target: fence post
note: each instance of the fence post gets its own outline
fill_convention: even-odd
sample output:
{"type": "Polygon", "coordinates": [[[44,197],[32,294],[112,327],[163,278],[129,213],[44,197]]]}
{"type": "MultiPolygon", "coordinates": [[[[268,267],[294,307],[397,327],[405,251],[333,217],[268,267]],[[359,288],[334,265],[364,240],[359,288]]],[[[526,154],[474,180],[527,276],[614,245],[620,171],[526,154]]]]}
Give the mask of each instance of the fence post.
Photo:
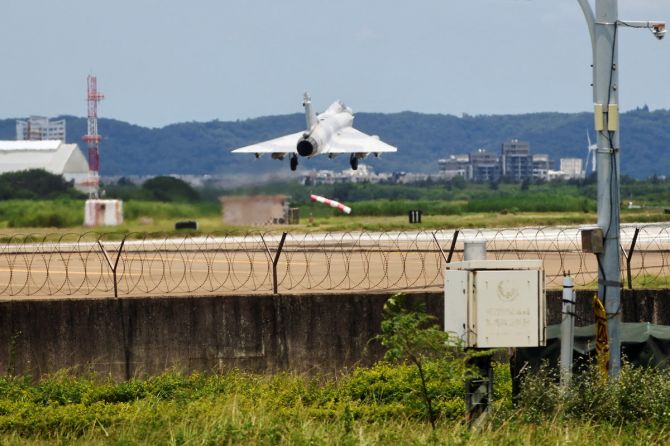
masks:
{"type": "Polygon", "coordinates": [[[631,266],[632,258],[636,244],[637,239],[640,231],[640,227],[636,227],[635,230],[631,245],[628,252],[625,251],[622,246],[622,251],[626,260],[627,277],[628,289],[633,289],[632,284],[632,268],[631,266]]]}
{"type": "Polygon", "coordinates": [[[113,265],[111,260],[106,250],[99,239],[97,242],[107,262],[109,267],[112,272],[114,289],[114,297],[118,299],[117,268],[125,242],[127,234],[122,240],[116,255],[115,261],[113,265]]]}
{"type": "Polygon", "coordinates": [[[435,231],[431,233],[439,250],[446,264],[447,263],[448,263],[447,257],[444,252],[436,236],[436,231],[435,231]]]}
{"type": "Polygon", "coordinates": [[[272,263],[273,285],[273,293],[276,294],[278,293],[277,265],[278,263],[279,257],[282,251],[283,247],[287,234],[286,232],[283,232],[280,242],[274,257],[272,255],[269,249],[262,233],[260,235],[262,241],[266,250],[269,259],[272,263]]]}
{"type": "Polygon", "coordinates": [[[277,264],[279,260],[287,234],[287,233],[283,231],[282,236],[273,261],[273,290],[274,294],[278,294],[277,264]]]}
{"type": "Polygon", "coordinates": [[[448,256],[446,256],[436,236],[436,231],[432,233],[433,237],[442,256],[446,264],[450,263],[454,252],[456,243],[459,235],[460,230],[456,230],[453,235],[451,244],[448,256]]]}
{"type": "Polygon", "coordinates": [[[448,257],[447,259],[447,263],[451,263],[451,261],[455,248],[456,244],[460,231],[456,230],[453,235],[448,257]]]}

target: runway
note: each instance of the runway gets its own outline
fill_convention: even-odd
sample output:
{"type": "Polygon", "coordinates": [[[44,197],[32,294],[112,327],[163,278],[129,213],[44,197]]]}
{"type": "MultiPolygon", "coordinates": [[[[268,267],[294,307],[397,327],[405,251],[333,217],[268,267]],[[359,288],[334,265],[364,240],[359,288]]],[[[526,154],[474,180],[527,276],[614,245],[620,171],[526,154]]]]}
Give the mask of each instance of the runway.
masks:
{"type": "MultiPolygon", "coordinates": [[[[434,290],[442,287],[445,263],[454,235],[454,230],[431,232],[369,232],[288,234],[281,251],[277,256],[282,234],[250,234],[246,236],[212,236],[126,239],[117,263],[116,255],[123,241],[93,240],[91,236],[38,243],[8,243],[0,246],[0,294],[3,299],[54,297],[108,297],[114,295],[114,267],[116,263],[117,296],[228,294],[265,294],[273,291],[273,263],[276,259],[277,287],[280,293],[314,293],[352,291],[434,290]]],[[[579,227],[463,229],[459,233],[452,260],[461,261],[464,240],[487,239],[488,259],[543,259],[547,288],[560,288],[563,273],[569,271],[578,286],[593,286],[597,278],[597,266],[594,254],[582,254],[579,227]]],[[[626,258],[635,234],[635,228],[639,228],[634,251],[630,261],[633,278],[648,277],[658,279],[670,275],[670,225],[632,225],[622,226],[622,279],[626,279],[626,258]]]]}

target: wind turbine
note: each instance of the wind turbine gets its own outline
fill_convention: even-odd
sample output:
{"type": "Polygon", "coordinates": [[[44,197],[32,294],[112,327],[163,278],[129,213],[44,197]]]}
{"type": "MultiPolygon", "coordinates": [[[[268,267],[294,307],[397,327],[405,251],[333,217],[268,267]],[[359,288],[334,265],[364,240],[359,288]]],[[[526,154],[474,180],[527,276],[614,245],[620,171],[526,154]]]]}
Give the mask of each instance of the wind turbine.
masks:
{"type": "Polygon", "coordinates": [[[590,138],[589,133],[587,129],[586,134],[588,143],[586,161],[585,159],[584,175],[585,179],[588,174],[588,170],[589,158],[593,159],[592,160],[592,166],[591,173],[596,172],[596,156],[597,144],[592,144],[590,138]]]}

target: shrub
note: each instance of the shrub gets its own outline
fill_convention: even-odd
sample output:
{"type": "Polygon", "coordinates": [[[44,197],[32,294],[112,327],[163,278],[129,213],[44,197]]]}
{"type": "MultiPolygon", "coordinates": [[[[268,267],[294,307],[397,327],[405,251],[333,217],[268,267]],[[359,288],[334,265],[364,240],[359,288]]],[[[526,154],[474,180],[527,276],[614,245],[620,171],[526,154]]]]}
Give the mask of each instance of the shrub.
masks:
{"type": "Polygon", "coordinates": [[[75,190],[72,183],[67,181],[60,175],[53,174],[41,169],[31,169],[26,171],[10,172],[0,174],[0,200],[17,199],[44,199],[63,198],[67,197],[74,198],[81,198],[85,195],[75,190]]]}
{"type": "Polygon", "coordinates": [[[155,200],[167,202],[191,202],[200,200],[199,193],[185,181],[173,177],[165,176],[160,176],[147,180],[142,185],[142,189],[148,191],[155,200]]]}
{"type": "Polygon", "coordinates": [[[14,228],[25,227],[71,227],[83,224],[83,212],[84,206],[83,201],[73,200],[36,201],[28,200],[9,200],[0,202],[0,221],[4,221],[6,226],[14,228]]]}
{"type": "Polygon", "coordinates": [[[571,387],[564,391],[560,388],[555,371],[544,368],[537,374],[528,375],[523,381],[520,399],[520,412],[527,419],[534,422],[558,418],[569,420],[591,421],[601,423],[611,423],[616,425],[640,422],[667,425],[670,421],[670,370],[636,366],[624,364],[618,379],[609,381],[603,380],[595,366],[590,366],[574,376],[571,387]]]}

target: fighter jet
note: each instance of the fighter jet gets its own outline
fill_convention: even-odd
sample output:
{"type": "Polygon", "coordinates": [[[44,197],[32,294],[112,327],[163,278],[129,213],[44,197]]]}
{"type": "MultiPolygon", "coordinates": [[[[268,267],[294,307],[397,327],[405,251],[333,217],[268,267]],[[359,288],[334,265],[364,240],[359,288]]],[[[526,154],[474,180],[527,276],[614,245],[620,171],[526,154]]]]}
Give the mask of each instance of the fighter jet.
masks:
{"type": "Polygon", "coordinates": [[[295,171],[298,165],[298,156],[310,158],[320,154],[326,155],[331,159],[341,154],[350,154],[350,165],[353,170],[357,169],[359,160],[365,158],[371,153],[378,157],[381,153],[390,152],[396,152],[397,148],[382,142],[376,135],[372,136],[364,134],[352,127],[354,116],[352,110],[340,101],[333,102],[323,113],[317,115],[313,110],[310,96],[305,92],[303,104],[306,118],[306,130],[233,150],[232,153],[254,153],[257,159],[263,154],[270,153],[273,159],[283,160],[288,155],[291,170],[295,171]]]}

